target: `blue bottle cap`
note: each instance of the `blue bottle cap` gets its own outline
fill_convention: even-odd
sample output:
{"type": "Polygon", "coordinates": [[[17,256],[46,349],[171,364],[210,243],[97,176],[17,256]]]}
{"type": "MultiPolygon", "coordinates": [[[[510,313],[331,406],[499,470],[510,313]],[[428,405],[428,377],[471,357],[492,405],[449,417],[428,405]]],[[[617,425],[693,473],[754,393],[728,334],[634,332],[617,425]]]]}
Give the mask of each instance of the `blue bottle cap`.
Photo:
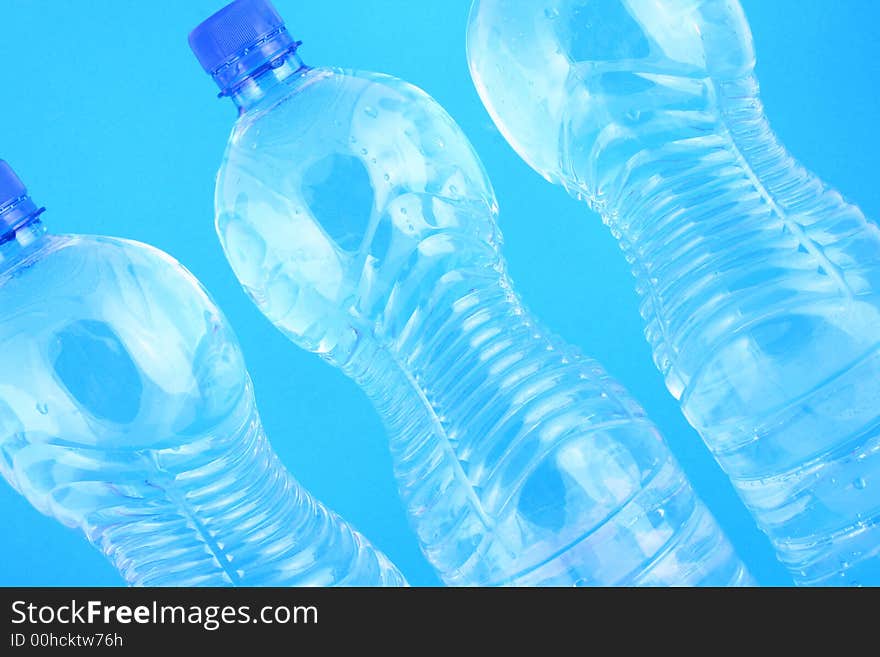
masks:
{"type": "Polygon", "coordinates": [[[295,51],[299,44],[291,38],[280,15],[268,0],[235,0],[197,26],[189,35],[189,45],[202,66],[215,80],[222,90],[221,95],[227,95],[248,78],[255,75],[274,61],[290,52],[295,51]]]}
{"type": "Polygon", "coordinates": [[[0,159],[0,240],[12,233],[30,220],[43,212],[45,208],[38,208],[29,196],[26,187],[11,167],[4,161],[0,159]]]}
{"type": "Polygon", "coordinates": [[[23,197],[27,197],[27,189],[20,179],[9,165],[4,160],[0,160],[0,208],[3,208],[9,204],[23,197]]]}

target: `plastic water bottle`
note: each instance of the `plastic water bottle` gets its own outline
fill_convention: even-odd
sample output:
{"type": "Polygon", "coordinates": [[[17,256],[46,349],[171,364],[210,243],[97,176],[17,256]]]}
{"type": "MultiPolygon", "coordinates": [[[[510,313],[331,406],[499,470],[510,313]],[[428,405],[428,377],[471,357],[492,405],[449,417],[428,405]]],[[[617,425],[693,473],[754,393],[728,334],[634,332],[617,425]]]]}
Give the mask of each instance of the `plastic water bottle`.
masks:
{"type": "Polygon", "coordinates": [[[0,376],[0,470],[5,478],[40,511],[80,530],[113,563],[129,584],[159,586],[404,585],[400,573],[358,533],[312,498],[284,469],[263,433],[241,352],[226,320],[194,277],[168,255],[142,244],[104,237],[58,236],[48,233],[39,208],[7,164],[0,161],[0,345],[4,357],[0,376]]]}
{"type": "Polygon", "coordinates": [[[444,581],[451,585],[729,585],[749,583],[749,576],[717,524],[697,496],[646,414],[599,366],[547,334],[527,312],[512,289],[499,249],[495,197],[479,160],[456,124],[432,99],[413,86],[387,76],[304,66],[297,54],[298,46],[269,2],[239,0],[197,27],[189,39],[200,62],[240,110],[216,184],[217,229],[228,259],[243,286],[265,315],[297,345],[319,354],[357,381],[374,403],[388,430],[399,488],[423,550],[444,581]]]}
{"type": "Polygon", "coordinates": [[[483,100],[506,139],[539,173],[589,202],[613,230],[636,274],[655,362],[692,425],[700,432],[798,583],[811,585],[880,585],[880,355],[877,348],[880,237],[876,225],[793,160],[771,132],[759,102],[750,29],[736,0],[478,0],[472,9],[468,47],[471,72],[483,100]]]}

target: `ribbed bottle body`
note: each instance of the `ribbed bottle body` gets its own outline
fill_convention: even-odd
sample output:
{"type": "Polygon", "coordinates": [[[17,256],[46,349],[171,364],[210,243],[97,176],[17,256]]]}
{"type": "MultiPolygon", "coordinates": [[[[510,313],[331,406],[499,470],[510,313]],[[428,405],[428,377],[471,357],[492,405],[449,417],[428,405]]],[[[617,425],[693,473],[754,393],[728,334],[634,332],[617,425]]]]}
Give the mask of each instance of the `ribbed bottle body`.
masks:
{"type": "Polygon", "coordinates": [[[649,329],[661,365],[668,361],[673,393],[679,394],[685,414],[703,435],[799,582],[807,584],[869,584],[880,581],[876,523],[880,510],[876,448],[880,418],[875,403],[880,362],[873,328],[878,320],[877,276],[880,271],[880,234],[859,211],[793,161],[774,138],[760,110],[753,82],[747,79],[718,88],[723,120],[717,132],[716,162],[690,178],[690,198],[676,198],[681,187],[668,185],[666,201],[648,201],[635,212],[621,206],[615,215],[644,218],[655,226],[653,236],[621,233],[634,262],[640,263],[649,329]],[[679,241],[660,238],[669,215],[662,210],[675,204],[683,209],[679,241]],[[661,274],[647,270],[652,262],[663,263],[661,274]]]}
{"type": "MultiPolygon", "coordinates": [[[[859,211],[794,162],[772,135],[760,107],[754,81],[750,78],[713,87],[720,110],[718,116],[684,125],[662,148],[629,152],[610,142],[593,154],[602,165],[602,194],[592,200],[618,238],[638,280],[647,335],[671,393],[680,399],[684,413],[706,441],[796,579],[803,584],[869,584],[880,580],[876,522],[880,514],[876,447],[880,417],[875,404],[880,361],[873,329],[880,319],[876,286],[880,263],[880,234],[859,211]]],[[[581,177],[569,177],[568,188],[584,195],[581,177]]]]}
{"type": "MultiPolygon", "coordinates": [[[[303,489],[284,468],[268,443],[253,405],[248,403],[249,411],[228,422],[229,435],[206,438],[203,450],[163,450],[144,455],[140,468],[153,464],[140,490],[127,492],[139,496],[139,505],[120,505],[90,515],[85,521],[87,535],[114,563],[130,584],[153,586],[400,586],[406,583],[394,567],[360,535],[303,489]]],[[[116,481],[127,477],[104,471],[103,477],[116,481]]]]}
{"type": "Polygon", "coordinates": [[[374,402],[388,429],[396,475],[411,521],[428,557],[447,583],[461,585],[747,585],[751,580],[720,528],[701,502],[660,436],[639,406],[599,366],[547,334],[518,302],[507,280],[496,270],[473,271],[439,268],[430,296],[409,305],[402,299],[387,311],[397,313],[394,324],[405,327],[403,333],[365,336],[344,367],[374,402]]]}

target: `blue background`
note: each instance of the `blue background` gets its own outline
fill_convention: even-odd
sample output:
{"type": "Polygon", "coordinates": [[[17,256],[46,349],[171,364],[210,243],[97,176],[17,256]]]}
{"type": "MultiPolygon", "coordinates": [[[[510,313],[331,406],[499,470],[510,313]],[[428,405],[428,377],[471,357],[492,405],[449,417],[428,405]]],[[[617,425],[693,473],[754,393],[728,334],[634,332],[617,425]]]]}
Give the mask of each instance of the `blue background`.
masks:
{"type": "MultiPolygon", "coordinates": [[[[216,89],[191,56],[185,39],[189,30],[224,3],[219,0],[90,0],[0,0],[3,101],[0,105],[0,152],[24,177],[37,201],[49,207],[47,223],[57,232],[110,234],[151,243],[179,258],[207,286],[231,320],[243,345],[269,436],[291,470],[310,489],[382,547],[416,585],[438,583],[410,533],[395,490],[383,429],[362,393],[340,373],[286,341],[245,298],[224,259],[212,227],[213,181],[235,113],[231,102],[216,100],[216,89]]],[[[614,241],[596,216],[538,177],[515,156],[492,125],[470,82],[463,49],[469,0],[275,0],[292,33],[306,43],[301,51],[306,63],[387,72],[423,87],[447,108],[475,144],[497,189],[510,269],[526,302],[547,325],[603,362],[646,407],[759,581],[767,586],[791,583],[695,432],[684,421],[653,366],[643,334],[631,277],[614,241]]],[[[880,6],[875,0],[742,0],[755,36],[764,100],[775,129],[795,156],[876,218],[880,210],[878,117],[879,54],[875,35],[880,6]]],[[[120,585],[115,569],[78,534],[37,513],[7,485],[0,483],[0,585],[120,585]]]]}

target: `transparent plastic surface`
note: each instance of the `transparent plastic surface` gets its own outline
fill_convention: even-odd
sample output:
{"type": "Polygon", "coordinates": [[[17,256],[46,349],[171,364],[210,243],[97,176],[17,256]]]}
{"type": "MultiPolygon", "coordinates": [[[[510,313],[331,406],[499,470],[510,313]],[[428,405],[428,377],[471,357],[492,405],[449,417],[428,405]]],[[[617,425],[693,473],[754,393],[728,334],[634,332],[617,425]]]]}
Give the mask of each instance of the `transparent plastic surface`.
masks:
{"type": "Polygon", "coordinates": [[[295,343],[322,356],[357,381],[376,406],[388,430],[399,490],[426,556],[447,584],[457,585],[737,585],[751,580],[716,522],[698,498],[643,410],[594,363],[546,333],[526,311],[511,287],[499,249],[495,197],[481,165],[459,128],[431,98],[408,84],[386,76],[329,69],[299,69],[293,61],[252,82],[236,99],[241,109],[218,179],[216,202],[218,232],[228,259],[245,289],[266,316],[295,343]]]}
{"type": "Polygon", "coordinates": [[[79,530],[112,561],[129,584],[159,586],[404,585],[397,570],[358,533],[312,498],[284,469],[264,436],[240,349],[224,317],[195,279],[168,255],[142,244],[101,237],[51,236],[39,222],[19,231],[17,239],[0,245],[0,336],[3,364],[0,368],[0,470],[5,478],[40,511],[79,530]]]}
{"type": "Polygon", "coordinates": [[[597,210],[619,240],[637,278],[648,339],[668,387],[729,476],[798,583],[814,585],[880,585],[880,357],[877,346],[880,234],[876,225],[791,158],[769,129],[758,95],[751,34],[739,3],[734,0],[479,0],[473,5],[468,36],[469,65],[477,88],[492,117],[511,145],[533,168],[597,210]]]}

